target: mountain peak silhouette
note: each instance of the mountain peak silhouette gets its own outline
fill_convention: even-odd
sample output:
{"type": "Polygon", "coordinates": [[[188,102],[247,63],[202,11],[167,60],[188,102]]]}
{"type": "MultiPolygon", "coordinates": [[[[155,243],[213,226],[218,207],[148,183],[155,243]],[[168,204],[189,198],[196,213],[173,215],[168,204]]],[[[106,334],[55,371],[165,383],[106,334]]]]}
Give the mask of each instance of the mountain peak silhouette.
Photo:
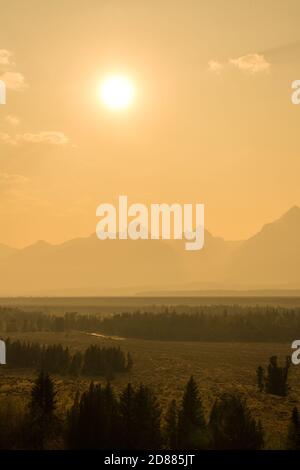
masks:
{"type": "Polygon", "coordinates": [[[130,287],[130,292],[148,289],[159,291],[175,285],[174,289],[182,290],[187,283],[213,284],[217,283],[225,288],[236,286],[240,288],[275,288],[293,286],[300,288],[300,207],[293,206],[279,218],[265,225],[259,232],[249,239],[238,242],[230,242],[214,236],[206,231],[204,249],[193,253],[185,251],[182,242],[170,240],[148,241],[98,240],[94,233],[87,237],[73,239],[57,245],[50,244],[45,241],[39,241],[23,249],[16,250],[3,246],[0,250],[0,274],[1,278],[0,295],[49,295],[62,295],[62,292],[79,291],[83,296],[86,291],[98,295],[105,295],[112,290],[126,295],[130,287]]]}
{"type": "Polygon", "coordinates": [[[300,209],[299,207],[295,205],[296,206],[292,206],[288,211],[283,214],[279,220],[293,220],[297,219],[300,220],[300,209]]]}

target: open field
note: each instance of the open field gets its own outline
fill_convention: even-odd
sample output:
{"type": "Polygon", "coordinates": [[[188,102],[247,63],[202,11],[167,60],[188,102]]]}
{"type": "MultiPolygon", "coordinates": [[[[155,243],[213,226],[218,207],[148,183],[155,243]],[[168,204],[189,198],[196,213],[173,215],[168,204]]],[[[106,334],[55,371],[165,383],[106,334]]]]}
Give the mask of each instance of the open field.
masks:
{"type": "MultiPolygon", "coordinates": [[[[248,403],[256,417],[261,419],[264,428],[267,448],[279,448],[283,446],[291,411],[294,406],[300,406],[300,366],[291,366],[289,383],[291,387],[288,397],[284,398],[258,392],[256,384],[256,369],[259,364],[266,367],[270,356],[277,355],[281,363],[291,352],[290,345],[279,343],[220,343],[188,342],[167,342],[130,339],[114,340],[78,332],[58,333],[40,332],[36,333],[11,333],[7,336],[13,339],[19,339],[49,344],[59,343],[69,347],[72,351],[86,349],[91,343],[108,346],[119,344],[122,349],[133,353],[134,367],[130,374],[119,375],[112,382],[117,389],[129,381],[134,384],[145,383],[153,386],[163,405],[172,398],[180,398],[185,383],[190,375],[194,375],[199,385],[206,411],[209,411],[216,397],[225,391],[238,391],[246,396],[248,403]]],[[[0,394],[11,394],[28,397],[35,371],[9,369],[9,365],[0,369],[0,394]]],[[[85,389],[90,379],[56,376],[59,406],[65,407],[69,406],[76,391],[85,389]]]]}

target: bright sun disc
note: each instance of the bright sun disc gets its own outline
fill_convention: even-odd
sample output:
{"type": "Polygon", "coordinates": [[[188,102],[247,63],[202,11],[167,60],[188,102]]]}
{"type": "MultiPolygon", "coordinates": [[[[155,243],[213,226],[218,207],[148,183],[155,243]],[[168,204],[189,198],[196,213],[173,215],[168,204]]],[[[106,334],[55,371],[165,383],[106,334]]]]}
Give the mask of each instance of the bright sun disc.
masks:
{"type": "Polygon", "coordinates": [[[100,97],[102,101],[105,106],[112,110],[121,110],[127,108],[133,101],[135,92],[133,84],[129,79],[124,76],[120,75],[115,75],[109,77],[104,80],[100,87],[100,97]]]}

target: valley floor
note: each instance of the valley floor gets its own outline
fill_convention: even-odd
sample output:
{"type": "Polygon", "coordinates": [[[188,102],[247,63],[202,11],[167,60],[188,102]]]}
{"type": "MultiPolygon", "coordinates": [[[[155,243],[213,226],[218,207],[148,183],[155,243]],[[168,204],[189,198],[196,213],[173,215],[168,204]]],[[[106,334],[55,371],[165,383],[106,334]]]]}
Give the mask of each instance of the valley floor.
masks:
{"type": "MultiPolygon", "coordinates": [[[[267,367],[270,356],[277,355],[280,363],[284,361],[286,356],[291,354],[290,344],[277,343],[221,343],[152,341],[131,339],[115,339],[75,332],[61,333],[9,333],[10,338],[46,344],[60,343],[69,347],[71,351],[86,349],[91,343],[103,346],[119,345],[123,350],[132,352],[134,364],[133,370],[129,373],[116,376],[112,383],[117,390],[127,383],[137,384],[144,383],[153,387],[163,406],[173,398],[178,399],[182,396],[183,387],[191,375],[196,378],[207,414],[216,398],[225,391],[238,391],[244,395],[255,417],[261,419],[265,434],[266,448],[277,449],[283,447],[292,410],[294,406],[300,407],[300,366],[291,366],[289,379],[290,391],[287,397],[279,397],[259,392],[256,383],[256,368],[260,365],[267,367]]],[[[35,375],[34,371],[10,369],[9,365],[0,367],[0,397],[6,394],[28,397],[35,375]]],[[[84,391],[92,378],[84,377],[56,376],[55,381],[57,386],[59,407],[66,408],[71,404],[77,390],[84,391]]],[[[105,383],[104,379],[94,378],[95,381],[105,383]]]]}

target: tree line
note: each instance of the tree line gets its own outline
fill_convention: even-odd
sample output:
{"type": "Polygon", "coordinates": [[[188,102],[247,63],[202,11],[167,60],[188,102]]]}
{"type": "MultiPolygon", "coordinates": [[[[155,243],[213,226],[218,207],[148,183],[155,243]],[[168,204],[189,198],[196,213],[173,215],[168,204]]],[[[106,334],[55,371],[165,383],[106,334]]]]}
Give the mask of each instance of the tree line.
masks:
{"type": "Polygon", "coordinates": [[[255,420],[244,399],[239,394],[224,394],[215,401],[208,417],[205,416],[202,401],[197,384],[192,376],[186,384],[179,404],[173,399],[164,410],[161,406],[153,389],[142,384],[136,388],[129,384],[117,394],[109,382],[105,385],[91,382],[89,388],[81,394],[77,393],[71,406],[66,413],[58,410],[57,395],[54,382],[48,374],[41,371],[32,387],[30,399],[22,413],[18,408],[8,407],[9,412],[0,404],[0,448],[5,449],[60,449],[133,449],[158,450],[163,449],[178,450],[225,449],[261,449],[264,445],[264,433],[261,423],[255,420]]]}
{"type": "MultiPolygon", "coordinates": [[[[161,407],[153,389],[142,384],[134,388],[129,382],[118,394],[108,381],[105,386],[91,381],[88,389],[81,394],[77,392],[70,407],[66,410],[59,405],[55,383],[48,373],[40,371],[32,387],[29,399],[23,407],[16,397],[8,396],[0,399],[0,449],[84,449],[183,450],[255,450],[264,448],[264,432],[261,422],[255,419],[244,398],[238,393],[225,393],[216,399],[208,415],[205,414],[199,389],[195,380],[192,376],[185,385],[180,401],[171,400],[165,408],[161,407]]],[[[298,408],[293,407],[286,435],[283,439],[285,449],[300,449],[300,420],[298,408]]]]}
{"type": "Polygon", "coordinates": [[[27,332],[46,331],[59,332],[72,331],[103,332],[104,334],[155,340],[196,341],[281,342],[291,342],[295,336],[295,331],[300,331],[300,308],[290,309],[260,306],[252,307],[235,305],[229,306],[212,305],[203,307],[186,307],[166,308],[158,312],[145,312],[141,311],[104,316],[99,314],[88,314],[66,313],[62,316],[36,312],[27,312],[14,308],[0,308],[0,331],[8,333],[13,332],[27,332]]]}
{"type": "Polygon", "coordinates": [[[205,307],[200,313],[180,313],[168,312],[155,314],[151,313],[128,313],[118,314],[102,319],[100,328],[105,334],[154,340],[195,341],[250,342],[291,342],[295,337],[295,331],[300,331],[300,310],[286,310],[260,307],[245,309],[227,308],[217,313],[212,313],[209,307],[205,307]]]}
{"type": "Polygon", "coordinates": [[[281,367],[278,365],[277,356],[272,356],[269,361],[266,373],[262,366],[259,366],[256,371],[258,389],[267,393],[276,395],[281,396],[286,396],[289,390],[288,379],[288,375],[291,365],[291,359],[288,355],[286,358],[285,365],[281,367]]]}
{"type": "Polygon", "coordinates": [[[125,354],[119,347],[100,347],[96,345],[92,345],[82,352],[71,353],[68,347],[64,347],[60,344],[48,345],[48,346],[35,343],[17,341],[13,341],[8,338],[6,341],[7,365],[3,367],[18,368],[28,368],[41,369],[49,373],[60,374],[69,374],[75,376],[79,375],[94,376],[103,376],[109,379],[113,378],[114,373],[129,372],[133,366],[133,361],[130,353],[125,354]]]}

